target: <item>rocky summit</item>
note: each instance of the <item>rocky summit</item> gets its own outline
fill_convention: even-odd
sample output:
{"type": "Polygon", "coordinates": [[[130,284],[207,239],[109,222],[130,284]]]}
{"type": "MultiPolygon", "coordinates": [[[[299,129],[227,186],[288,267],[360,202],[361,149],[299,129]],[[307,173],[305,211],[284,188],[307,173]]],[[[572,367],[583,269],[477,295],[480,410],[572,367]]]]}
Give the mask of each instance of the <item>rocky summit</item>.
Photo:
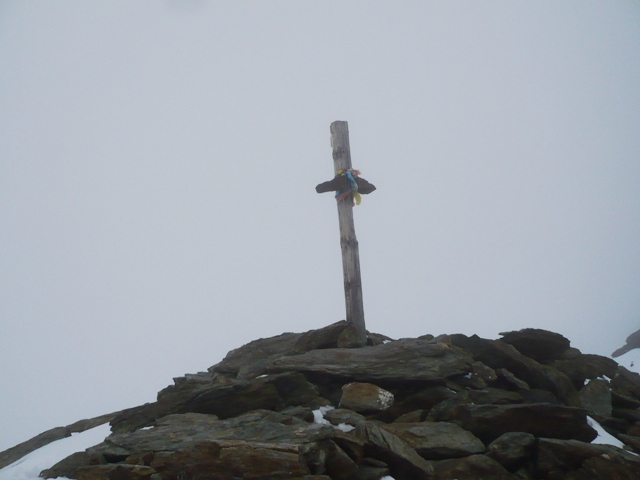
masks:
{"type": "Polygon", "coordinates": [[[81,480],[180,480],[237,479],[378,480],[389,475],[397,480],[588,479],[640,479],[640,376],[625,369],[610,358],[580,353],[562,335],[534,328],[505,333],[497,341],[459,334],[395,340],[370,332],[365,348],[345,348],[348,324],[342,321],[322,329],[256,340],[233,351],[207,371],[174,379],[174,384],[160,391],[156,401],[108,415],[112,432],[104,442],[68,457],[40,474],[45,478],[65,477],[81,480]],[[591,442],[599,436],[594,427],[603,428],[625,448],[591,442]]]}

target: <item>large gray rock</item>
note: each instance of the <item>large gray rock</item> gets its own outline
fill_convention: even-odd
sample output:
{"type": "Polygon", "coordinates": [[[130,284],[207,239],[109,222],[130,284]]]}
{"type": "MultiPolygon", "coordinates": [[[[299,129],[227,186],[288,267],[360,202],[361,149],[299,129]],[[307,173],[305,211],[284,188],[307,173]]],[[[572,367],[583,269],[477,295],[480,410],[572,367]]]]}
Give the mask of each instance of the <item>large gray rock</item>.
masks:
{"type": "Polygon", "coordinates": [[[486,450],[483,443],[471,433],[452,423],[444,422],[422,422],[418,423],[396,423],[380,426],[384,429],[397,436],[424,458],[430,460],[461,457],[482,453],[486,450]]]}
{"type": "Polygon", "coordinates": [[[579,396],[583,407],[591,413],[604,416],[611,416],[612,412],[612,401],[611,392],[607,381],[597,379],[591,381],[579,391],[579,396]]]}
{"type": "Polygon", "coordinates": [[[489,443],[505,433],[518,431],[530,433],[536,436],[564,439],[575,439],[589,442],[597,437],[597,432],[587,424],[586,411],[583,409],[545,404],[479,405],[467,404],[460,404],[441,410],[434,416],[436,421],[447,421],[452,422],[471,432],[485,443],[489,443]]]}
{"type": "Polygon", "coordinates": [[[568,376],[574,385],[576,389],[580,390],[587,379],[593,380],[605,376],[612,379],[617,375],[618,369],[618,364],[610,358],[598,355],[590,354],[580,354],[572,358],[557,360],[550,364],[555,368],[568,376]]]}
{"type": "Polygon", "coordinates": [[[214,440],[239,440],[263,443],[278,443],[291,444],[310,443],[332,438],[334,430],[330,425],[310,424],[292,417],[275,412],[263,410],[258,410],[221,421],[214,415],[191,413],[170,415],[158,420],[155,427],[148,429],[143,429],[128,433],[112,434],[100,444],[87,450],[88,453],[103,454],[105,458],[124,457],[145,452],[155,452],[190,449],[201,443],[214,440]]]}
{"type": "Polygon", "coordinates": [[[267,371],[273,373],[292,371],[305,372],[357,381],[374,383],[381,382],[423,381],[441,379],[470,372],[472,359],[460,350],[441,343],[431,343],[427,340],[415,339],[404,339],[381,345],[356,349],[335,349],[315,350],[302,355],[284,357],[274,361],[267,371]]]}

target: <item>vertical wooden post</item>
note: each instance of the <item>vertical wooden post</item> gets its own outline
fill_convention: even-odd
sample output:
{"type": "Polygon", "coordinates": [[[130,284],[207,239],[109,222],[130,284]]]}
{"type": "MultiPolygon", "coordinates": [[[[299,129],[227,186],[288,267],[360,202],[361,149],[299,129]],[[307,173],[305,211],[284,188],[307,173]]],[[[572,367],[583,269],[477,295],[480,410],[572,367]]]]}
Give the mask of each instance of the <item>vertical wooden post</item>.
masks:
{"type": "MultiPolygon", "coordinates": [[[[362,346],[366,345],[367,338],[365,325],[358,244],[355,233],[352,202],[348,198],[337,202],[337,206],[339,218],[340,240],[342,255],[346,311],[346,320],[355,330],[355,346],[362,346]]],[[[335,171],[352,169],[349,140],[348,125],[346,121],[335,121],[330,125],[331,141],[335,171]]]]}

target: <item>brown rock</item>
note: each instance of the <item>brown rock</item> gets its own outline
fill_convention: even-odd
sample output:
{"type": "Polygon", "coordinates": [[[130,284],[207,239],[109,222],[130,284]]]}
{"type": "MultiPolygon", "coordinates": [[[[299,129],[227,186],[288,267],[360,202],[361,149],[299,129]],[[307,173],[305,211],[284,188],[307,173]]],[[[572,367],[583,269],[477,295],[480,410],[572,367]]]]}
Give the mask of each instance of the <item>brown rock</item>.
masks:
{"type": "Polygon", "coordinates": [[[238,441],[220,441],[200,443],[189,449],[157,453],[151,465],[163,478],[178,478],[188,472],[195,478],[214,478],[221,479],[282,477],[303,476],[311,473],[304,459],[300,445],[295,445],[280,443],[265,443],[238,441]]]}
{"type": "Polygon", "coordinates": [[[343,329],[338,338],[336,345],[339,348],[358,348],[362,347],[366,344],[366,340],[363,344],[362,338],[359,335],[357,329],[353,325],[349,325],[344,329],[343,329]]]}
{"type": "Polygon", "coordinates": [[[342,387],[342,395],[339,407],[353,410],[357,412],[373,412],[386,410],[394,403],[394,395],[390,392],[381,388],[376,385],[369,383],[352,382],[347,384],[342,387]]]}
{"type": "Polygon", "coordinates": [[[157,472],[150,467],[135,465],[98,465],[96,466],[89,466],[78,469],[77,474],[77,480],[152,480],[151,476],[157,472]]]}
{"type": "Polygon", "coordinates": [[[75,478],[76,473],[79,468],[87,466],[98,465],[107,463],[103,456],[99,454],[95,454],[91,455],[83,451],[75,453],[65,458],[49,468],[40,472],[39,477],[46,478],[56,478],[60,477],[75,478]]]}
{"type": "Polygon", "coordinates": [[[435,473],[434,480],[449,480],[453,479],[460,480],[517,480],[515,476],[511,474],[506,470],[496,461],[483,455],[473,455],[465,458],[445,460],[438,462],[434,464],[435,473]]]}

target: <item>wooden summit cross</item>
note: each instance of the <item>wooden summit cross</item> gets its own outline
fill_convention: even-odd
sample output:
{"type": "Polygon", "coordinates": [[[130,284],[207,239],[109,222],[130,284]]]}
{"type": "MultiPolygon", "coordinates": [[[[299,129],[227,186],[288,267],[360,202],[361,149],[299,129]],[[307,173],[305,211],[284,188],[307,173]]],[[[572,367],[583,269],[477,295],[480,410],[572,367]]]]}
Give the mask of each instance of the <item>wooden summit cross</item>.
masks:
{"type": "Polygon", "coordinates": [[[372,192],[377,188],[359,176],[359,172],[352,168],[349,143],[348,124],[344,121],[335,121],[330,126],[335,176],[332,180],[316,185],[316,191],[320,193],[335,191],[338,211],[344,280],[346,311],[346,319],[352,328],[354,336],[349,346],[358,347],[366,345],[367,339],[364,316],[358,244],[355,233],[353,214],[353,206],[360,203],[360,194],[367,194],[372,192]]]}

